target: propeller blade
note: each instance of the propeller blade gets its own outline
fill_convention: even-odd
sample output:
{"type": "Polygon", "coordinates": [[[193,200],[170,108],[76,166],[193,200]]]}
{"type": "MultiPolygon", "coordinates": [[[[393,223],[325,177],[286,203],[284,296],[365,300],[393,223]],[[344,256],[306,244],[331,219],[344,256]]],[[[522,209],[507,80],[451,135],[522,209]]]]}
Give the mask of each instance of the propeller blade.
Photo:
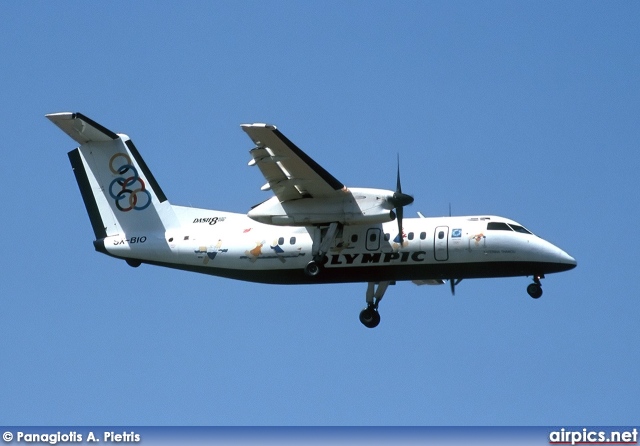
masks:
{"type": "Polygon", "coordinates": [[[407,194],[402,193],[401,181],[399,160],[399,156],[398,154],[397,163],[397,181],[396,190],[392,197],[388,200],[394,207],[399,208],[413,203],[414,199],[413,197],[407,194]]]}
{"type": "Polygon", "coordinates": [[[399,154],[397,154],[397,182],[396,193],[402,193],[401,187],[400,172],[399,158],[399,154]]]}
{"type": "Polygon", "coordinates": [[[403,207],[401,206],[396,209],[396,214],[398,225],[399,236],[400,242],[400,246],[402,246],[404,240],[403,239],[403,230],[402,226],[403,214],[403,207]]]}
{"type": "Polygon", "coordinates": [[[455,296],[455,286],[460,283],[463,279],[449,279],[451,290],[452,295],[455,296]]]}
{"type": "Polygon", "coordinates": [[[402,227],[403,213],[403,207],[412,203],[413,203],[414,199],[413,197],[407,194],[402,193],[401,180],[400,174],[399,153],[397,159],[397,181],[396,190],[392,197],[388,197],[388,202],[392,204],[396,211],[396,216],[398,223],[398,227],[400,244],[402,247],[403,239],[402,227]]]}

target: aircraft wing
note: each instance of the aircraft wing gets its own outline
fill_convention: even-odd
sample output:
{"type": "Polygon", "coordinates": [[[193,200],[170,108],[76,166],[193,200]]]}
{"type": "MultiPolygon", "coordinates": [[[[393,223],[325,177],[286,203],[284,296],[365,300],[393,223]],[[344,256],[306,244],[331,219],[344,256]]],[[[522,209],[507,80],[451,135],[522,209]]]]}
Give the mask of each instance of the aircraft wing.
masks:
{"type": "Polygon", "coordinates": [[[273,190],[277,198],[282,202],[304,198],[327,198],[338,195],[345,186],[288,139],[274,125],[262,124],[242,124],[242,128],[257,146],[250,151],[252,158],[250,165],[257,165],[268,182],[262,188],[262,190],[273,190]]]}

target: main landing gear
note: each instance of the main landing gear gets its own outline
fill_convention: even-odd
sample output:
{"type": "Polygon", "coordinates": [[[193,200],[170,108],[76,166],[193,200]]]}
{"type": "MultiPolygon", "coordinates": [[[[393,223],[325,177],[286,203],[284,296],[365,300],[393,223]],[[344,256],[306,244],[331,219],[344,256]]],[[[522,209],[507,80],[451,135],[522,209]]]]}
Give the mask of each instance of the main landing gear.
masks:
{"type": "Polygon", "coordinates": [[[541,297],[543,293],[540,281],[541,278],[544,278],[544,275],[535,275],[533,280],[534,282],[527,287],[527,291],[530,296],[535,299],[537,299],[541,297]]]}
{"type": "Polygon", "coordinates": [[[322,260],[333,242],[339,229],[341,230],[341,226],[338,222],[334,222],[329,225],[329,227],[320,231],[320,240],[315,239],[313,244],[314,246],[312,250],[313,255],[313,259],[305,266],[304,271],[307,276],[314,277],[320,273],[322,260]]]}
{"type": "Polygon", "coordinates": [[[304,271],[305,274],[310,277],[314,277],[318,275],[320,272],[320,267],[319,263],[314,260],[312,260],[305,266],[304,271]]]}
{"type": "Polygon", "coordinates": [[[378,312],[378,306],[391,282],[387,281],[377,283],[373,282],[369,282],[366,294],[367,307],[361,311],[359,318],[362,324],[369,328],[375,328],[380,322],[380,316],[378,312]]]}

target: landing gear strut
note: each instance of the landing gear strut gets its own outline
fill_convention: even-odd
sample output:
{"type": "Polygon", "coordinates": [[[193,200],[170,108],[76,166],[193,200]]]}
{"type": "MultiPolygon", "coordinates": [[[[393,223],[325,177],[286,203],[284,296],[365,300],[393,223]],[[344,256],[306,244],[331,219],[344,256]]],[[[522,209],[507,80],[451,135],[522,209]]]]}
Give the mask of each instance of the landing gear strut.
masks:
{"type": "Polygon", "coordinates": [[[304,271],[307,276],[314,277],[320,273],[321,269],[321,263],[326,253],[328,252],[331,245],[334,241],[337,233],[340,226],[338,222],[334,222],[329,225],[329,227],[320,231],[320,241],[314,240],[314,246],[312,250],[313,257],[311,261],[305,266],[304,271]]]}
{"type": "Polygon", "coordinates": [[[359,317],[362,324],[369,328],[375,328],[380,322],[380,315],[378,312],[378,306],[391,282],[387,281],[377,283],[377,288],[375,282],[369,282],[366,294],[367,307],[361,311],[359,317]]]}
{"type": "Polygon", "coordinates": [[[534,282],[527,287],[527,291],[530,296],[535,299],[537,299],[541,297],[543,293],[540,281],[541,278],[544,278],[544,275],[540,276],[536,275],[533,280],[534,282]]]}

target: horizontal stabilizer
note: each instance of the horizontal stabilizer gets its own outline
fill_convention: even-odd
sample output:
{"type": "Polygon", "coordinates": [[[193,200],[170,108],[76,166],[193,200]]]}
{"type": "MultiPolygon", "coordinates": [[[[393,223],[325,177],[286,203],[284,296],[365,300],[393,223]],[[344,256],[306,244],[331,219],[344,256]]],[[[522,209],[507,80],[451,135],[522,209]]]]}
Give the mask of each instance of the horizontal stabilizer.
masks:
{"type": "Polygon", "coordinates": [[[118,135],[102,126],[89,118],[79,113],[64,112],[62,113],[47,114],[46,117],[50,120],[78,143],[83,144],[90,142],[103,142],[117,139],[118,135]]]}

